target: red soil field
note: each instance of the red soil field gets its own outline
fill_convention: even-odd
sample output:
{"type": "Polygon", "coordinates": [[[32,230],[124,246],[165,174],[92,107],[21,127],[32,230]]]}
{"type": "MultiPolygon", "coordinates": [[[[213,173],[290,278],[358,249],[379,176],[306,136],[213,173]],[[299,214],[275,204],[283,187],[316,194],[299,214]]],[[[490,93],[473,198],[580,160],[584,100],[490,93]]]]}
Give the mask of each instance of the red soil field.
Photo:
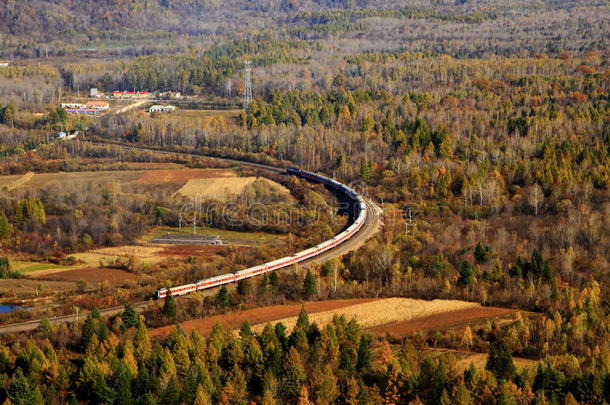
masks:
{"type": "Polygon", "coordinates": [[[127,281],[136,279],[137,275],[120,269],[104,268],[87,268],[83,269],[69,270],[50,274],[40,277],[46,279],[66,281],[77,281],[82,280],[88,282],[98,282],[107,281],[113,283],[121,283],[127,281]]]}
{"type": "MultiPolygon", "coordinates": [[[[378,300],[377,299],[356,299],[336,300],[316,302],[308,302],[301,304],[277,305],[234,312],[185,322],[180,325],[185,332],[189,333],[196,330],[204,336],[210,333],[214,326],[218,323],[222,324],[227,329],[239,329],[246,319],[253,325],[270,322],[298,315],[303,306],[308,313],[313,313],[327,311],[378,300]]],[[[175,326],[171,325],[149,331],[152,337],[165,337],[169,335],[175,326]]]]}
{"type": "Polygon", "coordinates": [[[502,317],[514,313],[516,310],[494,307],[476,307],[452,311],[420,318],[397,322],[373,327],[368,330],[374,334],[380,336],[390,335],[396,337],[403,337],[414,334],[419,330],[442,329],[465,326],[470,323],[490,318],[502,317]]]}
{"type": "Polygon", "coordinates": [[[192,179],[199,179],[231,177],[236,177],[235,173],[226,169],[178,169],[176,170],[152,170],[144,172],[138,179],[132,182],[138,184],[149,184],[172,183],[184,183],[192,179]]]}

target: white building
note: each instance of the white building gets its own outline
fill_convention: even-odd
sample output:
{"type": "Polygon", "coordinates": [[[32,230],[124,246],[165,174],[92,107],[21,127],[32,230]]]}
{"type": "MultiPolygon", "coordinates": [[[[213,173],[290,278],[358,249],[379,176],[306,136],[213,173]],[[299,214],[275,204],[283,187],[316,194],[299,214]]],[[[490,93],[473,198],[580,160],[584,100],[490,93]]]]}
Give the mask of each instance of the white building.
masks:
{"type": "Polygon", "coordinates": [[[86,106],[80,103],[62,103],[61,106],[62,108],[67,109],[82,109],[86,108],[86,106]]]}
{"type": "Polygon", "coordinates": [[[0,67],[8,67],[10,64],[10,62],[6,61],[0,61],[0,67]]]}
{"type": "Polygon", "coordinates": [[[151,113],[158,112],[172,112],[176,110],[176,108],[175,106],[167,105],[154,105],[150,107],[148,111],[151,113]]]}

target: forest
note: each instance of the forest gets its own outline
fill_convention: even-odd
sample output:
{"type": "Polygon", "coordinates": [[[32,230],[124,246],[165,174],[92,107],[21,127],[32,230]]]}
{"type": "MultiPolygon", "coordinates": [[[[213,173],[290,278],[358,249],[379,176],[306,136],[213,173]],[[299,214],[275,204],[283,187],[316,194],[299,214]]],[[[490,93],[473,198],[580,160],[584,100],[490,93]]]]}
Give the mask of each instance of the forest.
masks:
{"type": "MultiPolygon", "coordinates": [[[[6,0],[0,3],[0,59],[11,63],[0,69],[0,174],[19,178],[29,173],[132,172],[143,164],[235,170],[238,176],[264,176],[289,189],[290,196],[276,194],[258,181],[234,197],[228,218],[214,200],[203,201],[200,214],[213,230],[271,234],[273,238],[249,249],[222,245],[212,261],[203,256],[170,257],[146,266],[133,256],[109,265],[134,277],[121,284],[81,282],[50,304],[0,315],[1,323],[44,318],[34,332],[0,335],[0,404],[137,404],[308,405],[403,404],[602,405],[610,403],[610,13],[604,1],[546,1],[228,0],[85,0],[6,0]],[[303,308],[294,327],[244,323],[237,331],[218,324],[208,335],[184,330],[183,322],[284,304],[391,297],[456,300],[512,310],[508,317],[420,330],[407,336],[373,333],[357,319],[335,316],[328,324],[317,324],[303,308]],[[152,302],[142,313],[131,304],[148,299],[160,287],[182,284],[263,263],[328,239],[347,226],[337,198],[329,190],[291,177],[219,164],[211,156],[317,171],[350,185],[382,207],[382,226],[376,235],[354,251],[330,260],[241,282],[237,286],[152,302]],[[147,113],[144,108],[92,117],[67,114],[59,103],[80,98],[91,86],[103,91],[179,91],[188,99],[175,113],[160,116],[147,113]],[[240,105],[245,92],[244,61],[251,60],[254,100],[241,110],[202,110],[196,103],[240,105]],[[197,154],[170,156],[118,147],[112,143],[197,154]],[[252,203],[267,207],[273,224],[249,217],[252,203]],[[87,313],[79,321],[57,324],[51,318],[73,312],[76,307],[87,313]],[[54,140],[57,131],[78,131],[81,135],[71,143],[54,140]],[[464,365],[459,356],[465,353],[485,360],[464,365]],[[121,306],[119,315],[102,316],[100,309],[121,306]],[[155,334],[159,327],[173,327],[168,337],[155,334]]],[[[21,259],[59,266],[73,264],[78,253],[136,243],[153,227],[182,228],[181,207],[186,203],[165,189],[139,184],[115,193],[108,187],[67,183],[59,187],[0,187],[0,282],[32,281],[13,267],[21,259]]],[[[28,302],[40,302],[37,285],[28,302]]],[[[0,299],[10,296],[10,290],[1,288],[0,299]]]]}

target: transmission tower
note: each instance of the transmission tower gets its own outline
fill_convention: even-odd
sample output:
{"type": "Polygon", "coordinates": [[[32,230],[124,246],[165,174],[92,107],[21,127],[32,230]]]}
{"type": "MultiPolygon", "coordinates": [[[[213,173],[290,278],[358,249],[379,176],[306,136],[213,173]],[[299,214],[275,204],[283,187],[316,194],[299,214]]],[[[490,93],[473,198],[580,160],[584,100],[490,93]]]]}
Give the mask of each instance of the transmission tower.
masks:
{"type": "Polygon", "coordinates": [[[244,72],[245,80],[245,91],[244,106],[244,110],[247,109],[248,105],[253,101],[252,91],[251,76],[251,63],[249,60],[245,62],[245,68],[244,72]]]}

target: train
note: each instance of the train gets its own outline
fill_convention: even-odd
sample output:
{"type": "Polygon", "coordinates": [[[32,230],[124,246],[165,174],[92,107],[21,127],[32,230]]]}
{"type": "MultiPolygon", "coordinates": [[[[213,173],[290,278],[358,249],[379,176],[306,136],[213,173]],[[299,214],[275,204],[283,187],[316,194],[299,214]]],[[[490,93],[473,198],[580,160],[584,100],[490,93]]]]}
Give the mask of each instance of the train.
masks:
{"type": "Polygon", "coordinates": [[[163,299],[169,294],[173,296],[179,296],[240,281],[240,280],[271,272],[303,261],[319,255],[335,247],[353,237],[362,227],[366,221],[367,211],[365,201],[361,195],[351,188],[333,179],[321,175],[296,168],[287,168],[287,174],[301,177],[314,182],[321,183],[347,196],[350,200],[354,209],[354,221],[345,230],[329,240],[303,251],[270,262],[232,273],[224,274],[190,283],[169,288],[161,288],[155,292],[154,298],[163,299]]]}

